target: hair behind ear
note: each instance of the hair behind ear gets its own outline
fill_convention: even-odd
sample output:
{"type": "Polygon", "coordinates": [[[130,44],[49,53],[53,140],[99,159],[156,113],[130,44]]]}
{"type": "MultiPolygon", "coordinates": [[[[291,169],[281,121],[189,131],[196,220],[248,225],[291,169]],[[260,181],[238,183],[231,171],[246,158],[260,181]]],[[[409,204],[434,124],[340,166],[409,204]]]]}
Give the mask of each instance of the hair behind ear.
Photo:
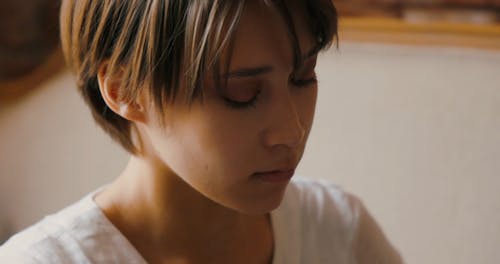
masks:
{"type": "Polygon", "coordinates": [[[128,120],[117,114],[108,107],[101,94],[97,77],[88,80],[86,89],[82,89],[80,90],[85,101],[90,107],[92,115],[96,122],[117,142],[123,146],[126,150],[132,154],[136,154],[138,152],[130,139],[131,129],[131,122],[128,120]]]}

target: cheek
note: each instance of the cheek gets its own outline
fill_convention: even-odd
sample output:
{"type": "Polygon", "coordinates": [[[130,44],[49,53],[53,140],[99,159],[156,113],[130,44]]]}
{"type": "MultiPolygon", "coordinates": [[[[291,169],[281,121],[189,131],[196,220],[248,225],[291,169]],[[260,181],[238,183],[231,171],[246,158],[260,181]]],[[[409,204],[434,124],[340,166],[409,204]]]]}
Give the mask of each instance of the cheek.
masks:
{"type": "Polygon", "coordinates": [[[244,119],[238,118],[229,110],[212,105],[207,102],[201,109],[192,108],[190,117],[178,124],[175,133],[175,140],[181,143],[177,147],[176,154],[182,156],[173,159],[182,159],[183,166],[185,169],[185,173],[194,176],[201,174],[211,177],[230,177],[237,178],[239,174],[246,175],[250,169],[248,159],[255,150],[254,136],[251,129],[244,125],[244,119]]]}
{"type": "Polygon", "coordinates": [[[311,128],[313,123],[316,105],[317,95],[318,90],[316,85],[313,87],[305,88],[297,92],[295,96],[296,100],[296,106],[298,110],[300,121],[307,133],[308,134],[311,128]]]}
{"type": "Polygon", "coordinates": [[[256,149],[256,128],[252,123],[251,119],[240,116],[242,115],[222,105],[213,108],[205,112],[211,118],[205,118],[206,122],[199,122],[200,126],[198,129],[204,132],[199,134],[199,142],[203,152],[211,156],[207,158],[216,166],[220,166],[219,170],[230,171],[237,173],[242,172],[244,174],[251,163],[248,159],[256,149]]]}

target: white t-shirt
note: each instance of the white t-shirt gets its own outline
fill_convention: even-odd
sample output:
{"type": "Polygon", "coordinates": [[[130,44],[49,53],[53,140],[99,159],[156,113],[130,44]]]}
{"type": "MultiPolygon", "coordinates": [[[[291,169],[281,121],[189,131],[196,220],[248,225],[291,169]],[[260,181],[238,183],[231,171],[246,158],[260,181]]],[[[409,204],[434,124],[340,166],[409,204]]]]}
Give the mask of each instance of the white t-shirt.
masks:
{"type": "MultiPolygon", "coordinates": [[[[356,197],[343,191],[336,185],[300,178],[294,178],[286,190],[282,203],[279,208],[270,213],[273,229],[275,250],[273,258],[273,264],[324,263],[379,263],[384,264],[403,263],[396,250],[391,246],[361,203],[356,197]]],[[[87,195],[79,201],[55,214],[47,216],[41,221],[10,238],[4,245],[0,246],[0,263],[140,263],[147,263],[132,245],[106,217],[93,199],[98,190],[87,195]]]]}

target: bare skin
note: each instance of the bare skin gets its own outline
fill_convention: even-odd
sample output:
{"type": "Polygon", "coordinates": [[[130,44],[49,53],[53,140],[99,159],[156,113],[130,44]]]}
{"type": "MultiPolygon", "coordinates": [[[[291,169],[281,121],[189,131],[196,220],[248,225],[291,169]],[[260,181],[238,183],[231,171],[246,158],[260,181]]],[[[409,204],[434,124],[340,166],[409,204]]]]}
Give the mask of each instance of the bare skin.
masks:
{"type": "Polygon", "coordinates": [[[133,157],[122,175],[105,191],[95,197],[95,201],[103,210],[105,214],[111,221],[133,245],[148,263],[270,263],[273,252],[273,237],[269,219],[267,215],[247,216],[228,209],[208,200],[181,180],[177,182],[168,182],[164,174],[139,178],[135,174],[147,172],[151,165],[133,157]],[[147,191],[156,189],[161,189],[161,191],[147,191]],[[116,201],[114,197],[118,197],[120,201],[116,201]]]}
{"type": "MultiPolygon", "coordinates": [[[[141,155],[133,156],[120,176],[106,189],[96,195],[95,200],[106,216],[122,233],[149,263],[271,263],[274,249],[273,231],[269,213],[280,205],[288,182],[271,184],[257,179],[253,175],[258,172],[296,167],[302,155],[313,120],[317,91],[316,83],[298,88],[289,82],[293,69],[293,53],[283,20],[276,11],[258,4],[251,4],[245,9],[237,34],[230,70],[267,67],[268,71],[262,74],[229,80],[229,88],[223,95],[234,100],[245,101],[256,95],[255,87],[263,87],[255,106],[247,109],[230,109],[212,87],[208,87],[204,104],[196,103],[189,108],[182,105],[173,105],[165,111],[166,127],[159,127],[156,112],[152,110],[146,95],[142,96],[133,104],[122,102],[115,96],[115,89],[120,89],[119,77],[106,75],[105,67],[99,72],[99,84],[104,99],[112,110],[134,123],[137,128],[142,147],[141,155]]],[[[314,42],[303,19],[297,17],[296,24],[302,52],[306,54],[314,47],[314,42]]],[[[316,59],[315,55],[305,61],[306,68],[300,72],[300,78],[307,79],[315,76],[314,70],[316,59]]]]}

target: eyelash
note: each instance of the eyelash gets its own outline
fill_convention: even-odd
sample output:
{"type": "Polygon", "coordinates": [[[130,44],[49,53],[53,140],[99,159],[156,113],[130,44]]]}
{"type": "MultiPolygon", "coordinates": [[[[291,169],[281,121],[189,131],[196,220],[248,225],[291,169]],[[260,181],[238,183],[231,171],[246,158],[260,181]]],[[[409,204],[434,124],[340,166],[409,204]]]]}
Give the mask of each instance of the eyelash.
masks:
{"type": "Polygon", "coordinates": [[[242,109],[246,108],[255,107],[257,100],[261,92],[260,89],[255,96],[250,100],[245,102],[235,101],[230,99],[226,97],[223,98],[226,105],[232,108],[237,109],[242,109]]]}
{"type": "Polygon", "coordinates": [[[310,85],[318,83],[317,82],[317,78],[315,77],[308,79],[301,79],[297,80],[292,78],[291,80],[292,84],[300,88],[301,87],[306,87],[310,85]]]}
{"type": "MultiPolygon", "coordinates": [[[[237,109],[244,109],[257,106],[256,105],[256,103],[261,92],[261,90],[259,90],[257,94],[250,100],[245,102],[241,102],[232,100],[226,97],[223,98],[226,105],[232,108],[237,109]]],[[[306,87],[317,83],[317,79],[318,78],[314,77],[313,78],[302,80],[291,79],[291,83],[295,86],[299,87],[300,88],[306,87]]]]}

